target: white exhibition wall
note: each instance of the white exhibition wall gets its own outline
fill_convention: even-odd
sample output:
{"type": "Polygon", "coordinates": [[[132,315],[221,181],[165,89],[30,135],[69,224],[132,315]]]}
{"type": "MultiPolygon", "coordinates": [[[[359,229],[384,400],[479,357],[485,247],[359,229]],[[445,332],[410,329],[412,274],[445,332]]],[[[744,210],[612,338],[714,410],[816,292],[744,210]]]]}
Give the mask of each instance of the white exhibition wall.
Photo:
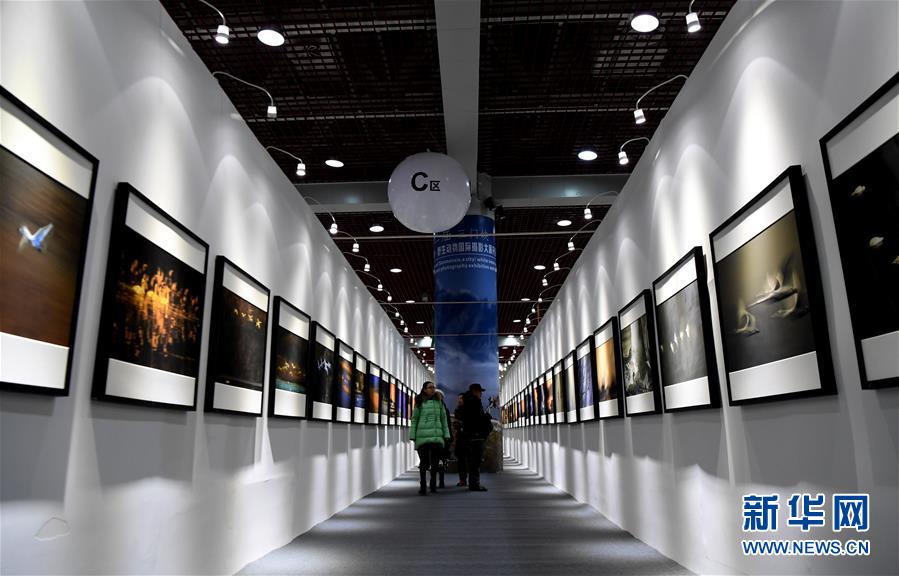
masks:
{"type": "Polygon", "coordinates": [[[10,393],[0,393],[0,571],[5,573],[230,573],[308,529],[406,470],[415,460],[406,432],[396,428],[212,414],[202,412],[215,255],[222,253],[269,288],[302,309],[356,349],[415,388],[428,376],[292,185],[237,114],[217,83],[158,2],[0,2],[0,83],[100,160],[81,302],[70,396],[57,398],[10,393]],[[210,244],[198,411],[190,413],[91,401],[90,395],[115,185],[126,180],[210,244]]]}
{"type": "MultiPolygon", "coordinates": [[[[602,222],[517,362],[507,371],[503,383],[504,402],[561,358],[692,248],[699,244],[709,258],[709,233],[794,163],[805,171],[821,266],[838,395],[718,409],[506,431],[505,451],[578,499],[588,503],[629,532],[690,569],[702,573],[842,573],[899,574],[899,389],[861,390],[846,293],[818,139],[899,70],[899,3],[870,1],[822,2],[785,1],[763,2],[740,1],[735,5],[662,123],[606,219],[602,222]],[[743,494],[779,493],[782,514],[792,493],[871,493],[872,525],[868,533],[838,537],[871,539],[874,554],[867,558],[744,557],[740,549],[743,494]]],[[[802,536],[798,529],[783,529],[771,538],[836,537],[828,529],[802,536]]],[[[723,367],[720,327],[713,313],[719,367],[723,367]]],[[[717,310],[713,280],[709,280],[713,311],[717,310]]],[[[722,370],[722,398],[727,398],[722,370]]]]}

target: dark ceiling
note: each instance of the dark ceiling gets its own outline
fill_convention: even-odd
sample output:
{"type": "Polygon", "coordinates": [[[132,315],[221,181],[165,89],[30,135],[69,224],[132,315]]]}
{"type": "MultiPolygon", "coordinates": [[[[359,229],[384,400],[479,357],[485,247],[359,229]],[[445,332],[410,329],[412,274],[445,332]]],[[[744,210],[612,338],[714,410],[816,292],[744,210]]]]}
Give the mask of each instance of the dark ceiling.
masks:
{"type": "MultiPolygon", "coordinates": [[[[446,145],[434,2],[430,0],[255,0],[212,0],[231,28],[231,42],[223,47],[211,39],[220,20],[216,12],[197,0],[160,0],[210,71],[224,71],[268,89],[278,107],[277,119],[265,118],[266,95],[225,77],[220,84],[262,145],[280,147],[304,159],[308,174],[303,180],[295,175],[296,161],[276,151],[272,156],[292,182],[386,181],[397,164],[408,155],[426,150],[446,152],[446,145]],[[275,25],[287,38],[283,47],[268,47],[254,38],[258,29],[275,25]],[[343,169],[324,166],[328,158],[344,161],[343,169]]],[[[684,19],[689,0],[481,0],[478,170],[493,176],[513,176],[626,173],[636,164],[646,143],[637,141],[627,147],[631,165],[622,168],[616,161],[620,144],[633,137],[652,136],[683,84],[679,79],[657,90],[642,102],[648,121],[637,127],[632,112],[637,99],[649,88],[678,74],[689,75],[736,0],[696,0],[693,7],[701,17],[702,31],[688,35],[684,19]],[[636,12],[654,12],[660,19],[659,29],[646,35],[631,30],[629,21],[636,12]],[[600,155],[595,162],[578,161],[576,153],[588,147],[600,155]]],[[[352,241],[343,231],[360,238],[361,250],[387,291],[378,293],[374,276],[358,274],[391,315],[398,310],[414,338],[432,334],[433,304],[422,304],[434,296],[432,237],[410,233],[387,212],[336,213],[341,233],[335,239],[357,271],[365,262],[349,252],[352,241]],[[379,239],[367,229],[375,222],[386,227],[379,239]],[[400,275],[388,272],[390,266],[402,268],[400,275]],[[394,302],[384,302],[389,290],[394,302]],[[388,240],[388,236],[412,236],[388,240]]],[[[542,288],[540,280],[559,255],[563,270],[548,277],[550,287],[561,284],[580,252],[567,253],[568,238],[584,223],[582,206],[506,209],[496,232],[533,235],[497,237],[499,335],[520,334],[533,304],[542,288]],[[572,228],[560,229],[555,223],[563,217],[574,221],[572,228]],[[541,273],[532,268],[538,263],[548,267],[541,273]]],[[[582,248],[608,208],[593,206],[594,220],[574,241],[582,248]]],[[[547,290],[544,302],[531,317],[533,329],[558,287],[547,290]]],[[[326,228],[332,223],[330,214],[318,214],[326,228]]],[[[500,349],[501,360],[507,360],[513,349],[500,349]]],[[[427,348],[418,351],[433,361],[433,353],[427,348]]]]}
{"type": "MultiPolygon", "coordinates": [[[[309,171],[303,182],[354,181],[386,181],[397,164],[408,155],[426,150],[446,152],[434,0],[301,0],[212,0],[231,26],[232,41],[224,47],[211,40],[220,19],[212,9],[197,0],[162,0],[163,5],[211,72],[223,70],[270,90],[278,108],[277,119],[265,118],[266,95],[232,80],[222,79],[222,87],[263,145],[275,145],[303,158],[309,171]],[[275,48],[263,45],[254,36],[260,28],[275,23],[286,36],[285,45],[275,48]],[[345,162],[344,168],[328,168],[323,161],[335,157],[345,162]]],[[[688,35],[684,21],[688,0],[611,1],[607,0],[486,0],[482,1],[479,112],[479,171],[495,176],[628,172],[616,162],[619,145],[632,137],[652,135],[683,83],[678,81],[656,91],[644,101],[648,122],[635,127],[631,110],[645,90],[677,74],[690,73],[735,0],[698,0],[693,4],[702,19],[702,31],[688,35]],[[628,21],[638,11],[654,11],[661,21],[658,30],[648,34],[634,33],[628,21]],[[580,162],[574,155],[583,148],[593,148],[600,156],[595,162],[580,162]]],[[[293,160],[274,151],[273,156],[291,181],[298,181],[293,160]]],[[[633,167],[645,144],[638,142],[628,147],[633,167]]]]}

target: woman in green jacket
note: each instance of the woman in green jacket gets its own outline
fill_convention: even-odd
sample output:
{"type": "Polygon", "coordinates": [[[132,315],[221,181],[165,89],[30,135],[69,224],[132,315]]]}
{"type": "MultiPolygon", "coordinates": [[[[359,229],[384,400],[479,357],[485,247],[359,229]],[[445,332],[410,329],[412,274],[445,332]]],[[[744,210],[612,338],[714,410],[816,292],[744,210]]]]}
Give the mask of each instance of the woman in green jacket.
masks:
{"type": "Polygon", "coordinates": [[[430,488],[431,493],[436,492],[436,484],[438,472],[439,460],[445,442],[451,438],[445,409],[443,404],[436,396],[436,386],[432,381],[426,381],[423,386],[421,392],[416,400],[416,405],[412,418],[409,438],[415,442],[415,446],[420,458],[420,495],[427,495],[426,487],[427,469],[431,469],[430,488]]]}

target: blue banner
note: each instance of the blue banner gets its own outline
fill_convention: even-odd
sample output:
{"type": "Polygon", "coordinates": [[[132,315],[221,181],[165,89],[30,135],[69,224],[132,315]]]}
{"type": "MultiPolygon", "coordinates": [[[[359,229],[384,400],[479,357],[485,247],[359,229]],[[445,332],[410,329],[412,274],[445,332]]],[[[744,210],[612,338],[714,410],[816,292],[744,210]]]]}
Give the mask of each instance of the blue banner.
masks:
{"type": "MultiPolygon", "coordinates": [[[[435,342],[437,385],[447,396],[447,405],[452,411],[455,407],[458,394],[465,392],[471,383],[478,383],[486,390],[481,398],[485,409],[496,403],[499,391],[498,374],[496,251],[493,219],[478,215],[468,215],[447,233],[452,234],[488,234],[484,236],[447,238],[439,237],[434,241],[435,305],[435,342]]],[[[498,417],[498,407],[489,410],[494,417],[498,417]]]]}

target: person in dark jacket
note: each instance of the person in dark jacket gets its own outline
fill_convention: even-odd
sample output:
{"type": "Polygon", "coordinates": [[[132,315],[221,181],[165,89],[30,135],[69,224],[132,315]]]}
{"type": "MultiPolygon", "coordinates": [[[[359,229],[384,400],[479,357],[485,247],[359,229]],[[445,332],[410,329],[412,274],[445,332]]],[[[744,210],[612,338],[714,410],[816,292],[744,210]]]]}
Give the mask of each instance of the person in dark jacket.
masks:
{"type": "Polygon", "coordinates": [[[484,390],[479,383],[470,384],[469,391],[464,394],[462,417],[462,430],[468,445],[468,487],[469,491],[483,492],[488,490],[480,484],[480,467],[483,456],[485,442],[492,428],[490,417],[484,410],[480,399],[484,390]]]}
{"type": "Polygon", "coordinates": [[[462,487],[467,486],[468,473],[467,469],[468,451],[468,443],[466,438],[462,432],[462,423],[465,394],[458,394],[457,406],[453,414],[453,450],[456,456],[459,479],[457,486],[462,487]]]}
{"type": "Polygon", "coordinates": [[[440,455],[446,442],[451,438],[448,425],[445,406],[436,395],[436,387],[433,382],[428,381],[423,384],[421,392],[416,399],[416,407],[413,413],[409,438],[415,442],[415,446],[420,458],[420,495],[427,495],[426,487],[427,471],[431,469],[430,484],[430,489],[432,493],[436,492],[436,486],[440,455]]]}
{"type": "Polygon", "coordinates": [[[451,416],[445,401],[444,393],[438,388],[435,393],[436,397],[440,400],[446,413],[447,421],[450,430],[451,438],[445,442],[440,452],[438,469],[439,473],[439,477],[438,488],[445,489],[445,471],[451,452],[451,446],[455,437],[455,433],[453,429],[451,416]]]}

